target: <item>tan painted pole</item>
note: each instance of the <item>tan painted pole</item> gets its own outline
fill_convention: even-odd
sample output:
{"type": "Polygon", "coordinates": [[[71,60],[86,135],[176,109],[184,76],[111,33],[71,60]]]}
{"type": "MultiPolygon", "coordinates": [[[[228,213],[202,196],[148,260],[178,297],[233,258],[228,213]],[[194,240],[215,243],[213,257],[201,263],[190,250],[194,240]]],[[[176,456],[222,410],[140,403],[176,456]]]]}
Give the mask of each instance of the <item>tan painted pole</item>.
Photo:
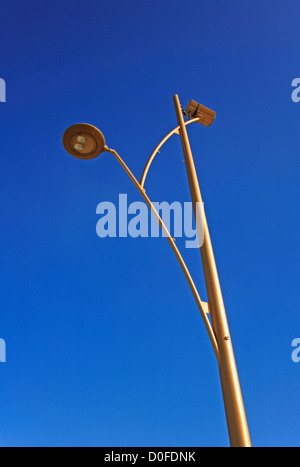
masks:
{"type": "MultiPolygon", "coordinates": [[[[204,230],[204,242],[200,249],[206,286],[213,328],[219,348],[219,370],[226,416],[230,443],[232,447],[251,447],[251,443],[239,381],[229,329],[220,285],[205,213],[202,213],[202,218],[204,230]]],[[[202,205],[202,199],[192,154],[179,100],[178,95],[174,95],[174,102],[178,124],[180,127],[180,135],[183,151],[195,218],[198,206],[202,205]]]]}

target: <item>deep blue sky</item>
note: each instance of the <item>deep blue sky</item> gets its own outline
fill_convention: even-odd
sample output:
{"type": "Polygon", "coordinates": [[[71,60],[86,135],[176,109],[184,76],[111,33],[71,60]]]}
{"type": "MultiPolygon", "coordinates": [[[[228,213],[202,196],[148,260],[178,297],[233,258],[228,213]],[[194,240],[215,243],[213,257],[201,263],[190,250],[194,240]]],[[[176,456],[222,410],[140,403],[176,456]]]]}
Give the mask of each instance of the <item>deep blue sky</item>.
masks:
{"type": "MultiPolygon", "coordinates": [[[[0,364],[1,400],[0,446],[212,446],[229,445],[216,362],[197,307],[181,270],[166,239],[99,239],[96,234],[96,205],[102,201],[117,202],[119,193],[127,193],[129,201],[140,201],[139,194],[110,154],[88,162],[72,159],[61,146],[62,132],[72,123],[87,122],[100,127],[109,146],[118,150],[138,178],[150,153],[161,138],[177,124],[171,97],[177,92],[184,107],[191,98],[217,111],[217,118],[210,130],[195,124],[189,132],[209,224],[227,311],[253,445],[260,446],[300,446],[299,365],[291,361],[291,341],[300,335],[299,302],[299,185],[300,105],[291,101],[292,80],[300,76],[300,0],[166,0],[138,1],[54,0],[32,1],[1,0],[0,75],[7,83],[7,103],[0,103],[1,153],[0,190],[1,202],[0,335],[7,343],[7,364],[0,364]]],[[[175,137],[164,148],[150,170],[146,191],[154,201],[189,201],[189,195],[179,139],[175,137]]],[[[186,250],[180,239],[178,243],[202,295],[206,298],[198,250],[186,250]]]]}

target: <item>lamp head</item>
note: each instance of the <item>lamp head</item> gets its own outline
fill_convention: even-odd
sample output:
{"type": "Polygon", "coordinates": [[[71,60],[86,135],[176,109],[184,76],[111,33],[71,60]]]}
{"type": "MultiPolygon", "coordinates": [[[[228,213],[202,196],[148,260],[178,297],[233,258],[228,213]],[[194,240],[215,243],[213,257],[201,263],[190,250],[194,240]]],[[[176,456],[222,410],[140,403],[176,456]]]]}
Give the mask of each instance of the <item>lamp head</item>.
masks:
{"type": "Polygon", "coordinates": [[[80,159],[87,160],[92,159],[100,155],[104,151],[105,145],[105,140],[103,135],[100,130],[93,126],[88,124],[75,124],[68,128],[65,132],[63,136],[63,145],[67,152],[74,157],[80,159]]]}

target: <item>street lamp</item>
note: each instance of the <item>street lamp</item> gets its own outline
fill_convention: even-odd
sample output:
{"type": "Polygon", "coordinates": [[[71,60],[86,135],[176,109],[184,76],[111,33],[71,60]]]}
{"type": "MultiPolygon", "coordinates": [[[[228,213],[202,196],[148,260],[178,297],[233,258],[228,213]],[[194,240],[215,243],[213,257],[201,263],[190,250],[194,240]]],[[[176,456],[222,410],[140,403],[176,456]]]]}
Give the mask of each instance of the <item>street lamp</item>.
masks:
{"type": "Polygon", "coordinates": [[[95,127],[91,125],[87,124],[75,124],[68,128],[65,132],[63,136],[63,144],[67,152],[74,157],[80,159],[87,160],[92,159],[98,156],[103,152],[105,145],[105,139],[101,132],[95,127]]]}
{"type": "Polygon", "coordinates": [[[189,103],[185,111],[181,108],[178,95],[174,95],[174,103],[178,126],[165,136],[161,142],[157,145],[147,162],[140,183],[135,177],[116,151],[106,146],[104,136],[96,127],[86,124],[73,125],[64,133],[63,144],[68,153],[79,159],[91,159],[96,157],[104,151],[111,153],[121,165],[136,187],[157,220],[171,247],[185,275],[203,320],[215,354],[218,364],[228,430],[231,447],[251,447],[249,432],[239,381],[224,304],[206,218],[204,210],[201,210],[200,217],[204,234],[204,240],[200,249],[208,299],[208,304],[202,301],[188,269],[174,241],[159,214],[146,194],[144,187],[145,181],[152,162],[162,145],[175,133],[180,135],[196,223],[199,218],[199,210],[202,205],[202,199],[192,154],[186,128],[191,123],[198,122],[207,127],[213,123],[216,113],[192,100],[189,103]],[[187,116],[190,120],[184,121],[183,115],[187,116]],[[208,316],[210,313],[211,321],[208,316]]]}

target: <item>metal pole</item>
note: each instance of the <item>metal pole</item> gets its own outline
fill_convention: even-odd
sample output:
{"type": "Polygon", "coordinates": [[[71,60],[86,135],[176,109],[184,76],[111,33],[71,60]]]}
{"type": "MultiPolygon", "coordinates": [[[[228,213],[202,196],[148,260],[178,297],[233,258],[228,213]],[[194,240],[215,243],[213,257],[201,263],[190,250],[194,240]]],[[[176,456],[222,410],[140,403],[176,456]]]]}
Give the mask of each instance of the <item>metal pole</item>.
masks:
{"type": "MultiPolygon", "coordinates": [[[[202,218],[204,230],[204,241],[200,249],[206,286],[209,306],[212,320],[212,324],[219,348],[219,370],[226,416],[230,443],[232,447],[251,447],[251,443],[239,381],[229,329],[220,285],[215,261],[205,213],[202,213],[202,218]]],[[[198,206],[202,205],[202,199],[192,154],[179,100],[178,95],[174,95],[174,102],[178,124],[180,127],[180,135],[185,161],[186,168],[195,217],[197,221],[197,212],[198,206]]]]}

